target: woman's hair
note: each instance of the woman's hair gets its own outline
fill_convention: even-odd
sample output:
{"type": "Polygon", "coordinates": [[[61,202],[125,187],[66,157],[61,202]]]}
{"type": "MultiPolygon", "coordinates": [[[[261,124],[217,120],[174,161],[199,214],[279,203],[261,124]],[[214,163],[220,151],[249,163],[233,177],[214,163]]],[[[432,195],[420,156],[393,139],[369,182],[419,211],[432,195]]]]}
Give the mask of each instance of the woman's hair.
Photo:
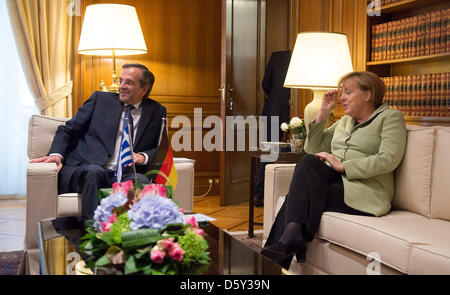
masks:
{"type": "Polygon", "coordinates": [[[362,72],[354,71],[356,72],[351,72],[341,77],[338,83],[338,87],[341,88],[343,83],[347,80],[351,79],[353,81],[357,83],[358,88],[364,91],[369,91],[371,94],[370,101],[376,109],[383,103],[383,99],[386,92],[386,87],[384,83],[379,76],[371,72],[362,72]]]}

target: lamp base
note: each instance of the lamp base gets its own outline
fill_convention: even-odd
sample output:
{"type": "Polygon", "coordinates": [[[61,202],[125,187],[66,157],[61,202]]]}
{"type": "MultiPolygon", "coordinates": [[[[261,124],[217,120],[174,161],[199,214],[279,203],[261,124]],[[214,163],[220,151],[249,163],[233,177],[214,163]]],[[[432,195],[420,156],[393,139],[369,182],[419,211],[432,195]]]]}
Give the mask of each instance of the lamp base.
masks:
{"type": "MultiPolygon", "coordinates": [[[[321,107],[323,94],[324,95],[327,91],[328,90],[314,89],[312,90],[314,94],[313,99],[310,103],[306,105],[304,112],[304,119],[306,130],[309,131],[309,123],[310,123],[315,120],[316,117],[321,107]]],[[[329,118],[328,118],[326,126],[330,126],[331,124],[332,113],[331,113],[329,118]]]]}

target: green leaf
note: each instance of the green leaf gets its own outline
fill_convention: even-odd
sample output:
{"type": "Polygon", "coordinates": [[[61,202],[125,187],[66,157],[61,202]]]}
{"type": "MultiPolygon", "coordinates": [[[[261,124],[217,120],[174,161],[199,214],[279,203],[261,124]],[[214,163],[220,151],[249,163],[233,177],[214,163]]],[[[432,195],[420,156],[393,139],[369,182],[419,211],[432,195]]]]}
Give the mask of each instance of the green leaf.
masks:
{"type": "Polygon", "coordinates": [[[125,273],[126,275],[134,273],[136,273],[138,270],[136,266],[136,262],[134,256],[130,256],[126,262],[125,265],[125,273]]]}
{"type": "Polygon", "coordinates": [[[147,246],[152,243],[154,243],[161,239],[158,229],[138,229],[140,230],[131,231],[122,233],[122,246],[124,250],[128,250],[142,247],[147,246]]]}
{"type": "Polygon", "coordinates": [[[104,241],[109,246],[115,245],[115,244],[111,231],[103,233],[99,233],[95,236],[99,239],[104,241]]]}
{"type": "Polygon", "coordinates": [[[142,249],[138,249],[137,251],[138,253],[134,256],[138,259],[140,259],[145,255],[151,252],[152,246],[150,246],[142,249]]]}
{"type": "Polygon", "coordinates": [[[111,263],[109,259],[108,258],[108,254],[106,253],[96,261],[95,266],[103,266],[107,265],[111,263]]]}
{"type": "Polygon", "coordinates": [[[174,235],[183,235],[186,229],[190,227],[190,225],[188,224],[176,223],[174,224],[169,224],[165,227],[163,228],[161,232],[164,233],[166,233],[174,235]]]}

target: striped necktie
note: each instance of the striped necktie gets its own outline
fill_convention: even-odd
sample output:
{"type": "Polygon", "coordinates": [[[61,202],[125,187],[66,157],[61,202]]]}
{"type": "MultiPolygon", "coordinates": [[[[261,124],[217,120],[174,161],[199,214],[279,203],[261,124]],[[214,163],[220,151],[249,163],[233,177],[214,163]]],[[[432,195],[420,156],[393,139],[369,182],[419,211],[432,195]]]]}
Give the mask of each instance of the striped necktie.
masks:
{"type": "Polygon", "coordinates": [[[133,136],[134,127],[133,126],[133,120],[131,112],[135,107],[129,104],[126,109],[125,114],[123,119],[122,134],[120,144],[120,149],[118,157],[116,170],[117,182],[121,183],[122,174],[124,166],[133,163],[133,159],[132,154],[131,147],[133,136]]]}

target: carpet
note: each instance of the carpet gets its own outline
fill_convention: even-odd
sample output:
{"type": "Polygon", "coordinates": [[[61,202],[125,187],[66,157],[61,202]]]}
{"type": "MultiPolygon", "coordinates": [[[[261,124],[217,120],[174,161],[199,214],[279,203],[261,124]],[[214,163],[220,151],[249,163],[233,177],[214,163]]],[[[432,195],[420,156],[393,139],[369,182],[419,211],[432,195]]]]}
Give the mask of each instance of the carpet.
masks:
{"type": "Polygon", "coordinates": [[[24,255],[24,251],[13,251],[9,252],[0,252],[0,275],[16,275],[22,273],[23,267],[24,255]]]}
{"type": "Polygon", "coordinates": [[[226,232],[231,235],[238,240],[252,249],[257,252],[260,252],[262,247],[263,234],[263,230],[255,230],[254,233],[254,237],[249,239],[248,235],[248,231],[230,232],[226,232]]]}

